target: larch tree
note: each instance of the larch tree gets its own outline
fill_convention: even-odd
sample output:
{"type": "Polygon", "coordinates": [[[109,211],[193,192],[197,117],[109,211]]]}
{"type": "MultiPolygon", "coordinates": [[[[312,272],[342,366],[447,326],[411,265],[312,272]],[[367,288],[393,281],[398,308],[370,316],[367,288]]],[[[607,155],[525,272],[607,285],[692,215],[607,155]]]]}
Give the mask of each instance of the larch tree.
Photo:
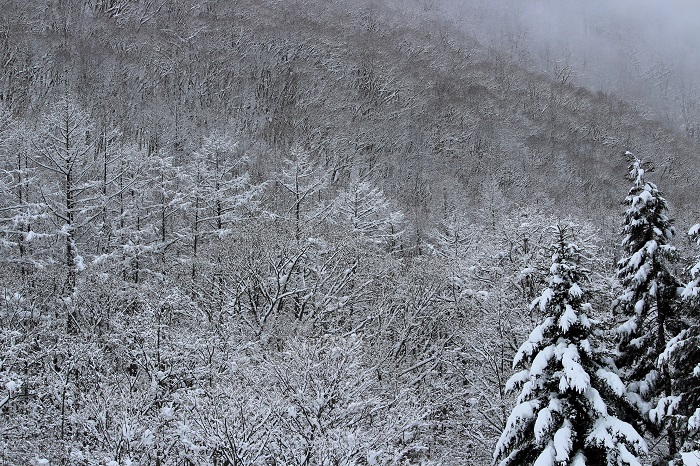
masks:
{"type": "Polygon", "coordinates": [[[390,250],[394,248],[403,232],[403,213],[394,207],[382,190],[371,182],[366,180],[352,180],[347,189],[341,193],[338,199],[338,207],[340,215],[350,226],[350,231],[364,242],[384,246],[390,250]]]}
{"type": "Polygon", "coordinates": [[[154,258],[158,258],[160,264],[153,263],[151,273],[160,274],[172,273],[173,269],[171,261],[177,263],[184,257],[188,255],[188,251],[180,253],[177,248],[185,236],[182,230],[182,213],[187,209],[185,174],[169,152],[160,149],[149,155],[144,171],[146,183],[144,192],[135,194],[142,198],[139,202],[139,211],[144,214],[138,218],[140,231],[147,229],[156,234],[148,237],[154,258]]]}
{"type": "Polygon", "coordinates": [[[37,256],[32,254],[31,241],[37,237],[32,228],[43,213],[43,204],[34,196],[30,196],[29,189],[33,181],[33,169],[29,166],[26,148],[24,143],[26,127],[23,123],[15,119],[9,110],[0,104],[0,262],[19,272],[19,277],[25,279],[33,267],[39,266],[41,262],[37,256]]]}
{"type": "Polygon", "coordinates": [[[645,442],[633,426],[620,419],[620,410],[625,404],[625,387],[604,353],[597,345],[597,322],[587,317],[594,311],[587,301],[582,285],[586,281],[588,272],[579,265],[582,255],[577,246],[571,242],[572,226],[559,226],[555,229],[552,247],[552,262],[547,278],[548,285],[531,306],[538,307],[544,319],[532,332],[526,342],[522,344],[514,359],[514,368],[522,369],[512,376],[506,385],[508,390],[521,389],[520,394],[495,449],[494,458],[501,466],[516,465],[556,466],[571,465],[641,465],[639,458],[647,449],[645,442]]]}
{"type": "Polygon", "coordinates": [[[306,150],[294,147],[291,151],[291,158],[284,159],[284,166],[277,180],[284,197],[284,208],[289,209],[281,216],[289,219],[294,233],[294,237],[297,243],[302,242],[302,237],[323,221],[328,214],[327,204],[318,201],[327,182],[327,174],[314,161],[311,154],[306,150]]]}
{"type": "Polygon", "coordinates": [[[247,166],[248,160],[230,137],[222,133],[216,132],[205,138],[201,147],[192,153],[189,162],[184,167],[186,175],[185,185],[188,205],[190,238],[192,246],[192,268],[191,273],[193,280],[197,274],[197,263],[207,259],[200,259],[203,249],[209,246],[216,250],[220,249],[221,244],[209,245],[214,239],[221,239],[231,234],[236,222],[251,214],[257,207],[257,197],[261,187],[251,185],[247,166]]]}
{"type": "MultiPolygon", "coordinates": [[[[618,340],[616,362],[629,386],[631,397],[640,415],[646,419],[653,399],[661,393],[670,394],[670,383],[666,368],[657,366],[658,357],[663,352],[670,336],[669,323],[673,323],[678,291],[678,284],[668,265],[676,251],[670,243],[675,233],[672,220],[667,216],[668,204],[655,184],[645,180],[645,167],[641,160],[627,152],[631,159],[629,178],[633,184],[625,201],[627,208],[624,215],[622,248],[624,255],[617,265],[617,277],[623,288],[613,305],[613,309],[620,317],[621,322],[616,330],[618,340]]],[[[674,430],[668,429],[668,439],[670,454],[675,454],[674,430]]]]}
{"type": "Polygon", "coordinates": [[[107,233],[109,252],[96,257],[96,262],[106,262],[111,264],[108,268],[121,277],[123,281],[132,281],[139,284],[140,272],[153,255],[156,233],[154,225],[144,220],[148,216],[145,212],[149,197],[149,190],[152,185],[144,172],[148,164],[148,157],[145,152],[128,145],[119,148],[117,158],[118,164],[112,177],[109,196],[104,196],[111,201],[107,207],[111,230],[107,233]]]}
{"type": "Polygon", "coordinates": [[[40,123],[39,132],[33,143],[35,154],[33,161],[45,175],[47,181],[42,188],[42,196],[46,201],[53,218],[56,234],[64,242],[64,254],[62,260],[65,277],[62,287],[62,297],[72,311],[67,314],[67,327],[69,331],[77,331],[77,317],[75,307],[69,303],[75,298],[77,275],[84,267],[84,260],[78,243],[85,238],[88,228],[101,210],[98,204],[100,200],[97,191],[98,183],[95,172],[97,165],[94,155],[94,142],[91,137],[92,124],[88,115],[77,103],[67,97],[56,102],[44,116],[40,123]]]}
{"type": "MultiPolygon", "coordinates": [[[[671,460],[670,465],[683,465],[683,455],[700,455],[698,444],[700,440],[700,256],[698,262],[690,269],[691,279],[685,286],[682,292],[682,298],[688,304],[687,313],[684,317],[688,327],[667,342],[665,351],[658,357],[657,364],[660,369],[667,368],[669,373],[671,390],[665,396],[660,398],[655,408],[650,411],[651,420],[658,423],[664,423],[677,434],[681,453],[671,460]]],[[[696,224],[688,233],[700,245],[700,224],[696,224]]]]}

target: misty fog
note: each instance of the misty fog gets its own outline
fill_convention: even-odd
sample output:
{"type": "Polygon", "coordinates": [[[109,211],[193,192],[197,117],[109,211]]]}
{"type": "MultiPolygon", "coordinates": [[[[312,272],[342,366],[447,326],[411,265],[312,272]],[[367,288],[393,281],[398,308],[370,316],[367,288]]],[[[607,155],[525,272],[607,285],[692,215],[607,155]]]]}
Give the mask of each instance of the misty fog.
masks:
{"type": "Polygon", "coordinates": [[[463,0],[419,1],[419,8],[453,22],[459,29],[476,38],[484,45],[507,51],[512,57],[533,70],[598,91],[614,94],[633,102],[650,117],[669,124],[693,137],[698,137],[700,88],[700,57],[696,51],[700,40],[700,4],[690,0],[657,1],[653,0],[463,0]]]}

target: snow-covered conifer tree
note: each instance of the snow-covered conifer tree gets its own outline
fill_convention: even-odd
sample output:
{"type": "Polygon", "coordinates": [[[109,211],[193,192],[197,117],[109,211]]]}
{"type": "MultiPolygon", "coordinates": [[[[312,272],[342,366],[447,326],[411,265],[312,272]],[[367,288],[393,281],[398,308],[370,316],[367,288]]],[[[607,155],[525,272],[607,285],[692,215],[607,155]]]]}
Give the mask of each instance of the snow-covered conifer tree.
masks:
{"type": "Polygon", "coordinates": [[[348,188],[339,196],[338,203],[339,214],[348,222],[352,233],[363,239],[366,243],[383,244],[390,248],[395,245],[402,233],[403,213],[394,207],[381,189],[366,180],[353,180],[348,188]]]}
{"type": "Polygon", "coordinates": [[[202,147],[192,153],[189,161],[185,166],[183,194],[188,203],[188,207],[185,212],[189,215],[188,221],[193,260],[191,272],[193,279],[196,275],[196,270],[200,262],[206,263],[209,259],[200,258],[203,249],[212,248],[216,251],[220,251],[221,243],[211,244],[213,239],[220,239],[231,234],[233,223],[254,210],[257,205],[256,197],[260,190],[260,186],[252,186],[247,168],[248,159],[237,147],[233,139],[221,132],[215,132],[204,139],[202,147]]]}
{"type": "MultiPolygon", "coordinates": [[[[27,151],[22,141],[28,133],[27,127],[15,119],[12,114],[4,105],[0,104],[0,263],[19,273],[9,273],[8,277],[26,278],[30,270],[37,268],[42,262],[32,246],[36,242],[37,234],[31,228],[43,215],[45,207],[39,200],[39,196],[30,196],[30,188],[34,182],[33,170],[28,163],[27,151]]],[[[7,278],[4,286],[10,286],[7,278]]]]}
{"type": "Polygon", "coordinates": [[[633,426],[621,420],[618,415],[625,403],[625,386],[608,363],[608,359],[595,344],[596,322],[588,317],[593,308],[586,301],[582,286],[587,277],[587,271],[579,265],[581,254],[577,246],[571,242],[572,226],[558,226],[555,230],[551,268],[547,277],[548,285],[531,306],[540,308],[544,319],[532,332],[514,357],[514,368],[522,369],[511,377],[506,386],[509,391],[520,387],[521,392],[496,447],[494,458],[501,466],[516,465],[556,466],[571,465],[640,465],[639,456],[646,452],[646,444],[633,426]]]}
{"type": "MultiPolygon", "coordinates": [[[[668,342],[665,350],[659,357],[657,362],[659,367],[667,367],[671,381],[671,393],[660,399],[655,409],[650,410],[651,420],[659,423],[664,422],[678,435],[679,443],[682,451],[700,456],[698,442],[700,442],[700,256],[698,262],[690,271],[692,278],[682,292],[682,298],[690,304],[687,320],[690,326],[668,342]]],[[[700,224],[696,224],[688,233],[700,244],[700,224]]],[[[669,464],[684,464],[680,458],[676,458],[669,464]]]]}
{"type": "Polygon", "coordinates": [[[284,167],[277,181],[284,194],[284,204],[283,209],[287,209],[287,213],[282,215],[292,221],[295,240],[299,243],[304,235],[312,224],[320,223],[327,214],[327,204],[319,201],[321,191],[326,183],[328,174],[317,166],[310,153],[303,149],[294,147],[291,152],[292,158],[284,159],[284,167]]]}
{"type": "Polygon", "coordinates": [[[46,200],[48,210],[52,213],[53,224],[45,234],[53,234],[64,244],[62,262],[65,277],[60,287],[62,297],[68,308],[66,316],[66,328],[70,333],[77,332],[80,313],[74,305],[77,291],[77,279],[79,272],[86,268],[84,257],[88,251],[88,239],[98,225],[97,219],[101,211],[98,190],[97,160],[94,155],[95,146],[94,129],[90,116],[77,102],[70,98],[62,98],[53,104],[40,120],[37,133],[31,143],[35,154],[32,160],[45,177],[40,187],[41,197],[46,200]]]}
{"type": "Polygon", "coordinates": [[[659,354],[663,352],[668,338],[668,321],[673,315],[674,300],[677,294],[676,281],[665,263],[676,251],[669,243],[675,232],[667,213],[667,204],[655,184],[644,180],[645,170],[642,162],[628,152],[631,159],[629,179],[634,183],[625,200],[626,209],[623,225],[623,257],[618,263],[617,277],[624,289],[613,304],[613,309],[620,314],[622,322],[617,328],[618,346],[617,365],[624,374],[638,409],[645,416],[651,406],[647,402],[664,389],[665,370],[658,371],[656,364],[659,354]]]}

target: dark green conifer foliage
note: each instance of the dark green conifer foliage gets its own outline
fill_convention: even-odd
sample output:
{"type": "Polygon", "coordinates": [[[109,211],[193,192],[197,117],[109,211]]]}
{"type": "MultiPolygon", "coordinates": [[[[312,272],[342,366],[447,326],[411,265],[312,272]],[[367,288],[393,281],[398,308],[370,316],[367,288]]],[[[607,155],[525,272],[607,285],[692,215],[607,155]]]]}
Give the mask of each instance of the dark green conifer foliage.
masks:
{"type": "Polygon", "coordinates": [[[577,246],[571,242],[571,226],[558,226],[555,230],[552,252],[552,264],[547,277],[548,286],[532,304],[533,308],[537,306],[544,316],[543,322],[534,329],[514,358],[514,367],[522,368],[507,383],[507,389],[521,388],[521,392],[494,453],[494,460],[500,460],[500,466],[519,465],[553,466],[574,465],[640,465],[638,457],[646,452],[646,444],[634,427],[619,419],[619,411],[626,405],[624,384],[610,366],[603,352],[596,346],[597,322],[588,318],[593,308],[586,301],[581,285],[586,281],[588,272],[579,265],[581,254],[577,246]]]}
{"type": "MultiPolygon", "coordinates": [[[[700,438],[700,256],[697,263],[690,271],[692,279],[684,286],[682,297],[687,306],[683,321],[690,326],[668,341],[665,350],[658,359],[658,368],[667,368],[670,378],[671,392],[660,399],[655,409],[651,409],[650,416],[652,421],[665,424],[676,433],[682,451],[688,453],[697,449],[700,438]]],[[[688,233],[700,244],[700,224],[696,224],[688,233]]],[[[669,464],[684,464],[681,458],[676,457],[669,464]]]]}
{"type": "Polygon", "coordinates": [[[647,413],[649,406],[644,403],[664,388],[663,376],[656,368],[657,357],[664,350],[668,336],[668,324],[673,315],[676,292],[676,281],[668,267],[668,262],[676,252],[670,242],[675,233],[672,220],[667,216],[668,208],[666,201],[654,183],[646,181],[644,164],[628,152],[631,159],[629,178],[633,184],[625,201],[626,208],[623,225],[623,257],[618,263],[617,276],[623,288],[612,308],[620,317],[620,323],[617,328],[618,346],[617,365],[624,372],[641,413],[647,413]]]}

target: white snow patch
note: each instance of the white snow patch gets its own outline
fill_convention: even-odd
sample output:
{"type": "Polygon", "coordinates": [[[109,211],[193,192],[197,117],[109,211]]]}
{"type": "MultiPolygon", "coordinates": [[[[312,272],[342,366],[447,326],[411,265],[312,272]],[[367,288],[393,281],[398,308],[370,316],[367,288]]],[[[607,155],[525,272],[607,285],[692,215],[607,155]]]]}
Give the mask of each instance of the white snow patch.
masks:
{"type": "Polygon", "coordinates": [[[527,421],[531,419],[535,416],[535,410],[539,409],[539,400],[531,400],[519,404],[514,407],[507,421],[506,429],[503,432],[498,442],[494,451],[494,458],[497,458],[499,454],[503,451],[506,446],[510,444],[512,439],[518,435],[519,429],[516,427],[524,421],[527,421]]]}
{"type": "Polygon", "coordinates": [[[5,385],[5,389],[6,387],[7,391],[12,392],[19,388],[23,384],[22,380],[14,381],[16,380],[9,380],[5,385]]]}
{"type": "Polygon", "coordinates": [[[684,339],[688,329],[684,329],[676,336],[671,339],[667,344],[665,349],[659,356],[657,360],[657,365],[661,366],[669,362],[670,359],[675,350],[682,346],[685,343],[684,339]]]}
{"type": "Polygon", "coordinates": [[[569,459],[569,454],[573,446],[572,433],[569,421],[566,421],[561,429],[558,430],[554,437],[554,445],[556,453],[555,461],[559,462],[563,462],[569,459]]]}
{"type": "Polygon", "coordinates": [[[656,408],[649,410],[649,419],[655,423],[659,423],[667,416],[673,415],[675,409],[681,400],[681,396],[669,396],[663,397],[658,401],[656,408]]]}
{"type": "Polygon", "coordinates": [[[565,307],[565,311],[560,318],[559,322],[559,326],[564,333],[568,332],[572,324],[573,324],[578,320],[578,316],[574,310],[568,303],[565,307]]]}
{"type": "Polygon", "coordinates": [[[538,305],[541,312],[546,312],[546,307],[549,302],[553,296],[553,292],[551,288],[546,288],[542,293],[540,297],[536,298],[531,305],[531,309],[538,305]]]}
{"type": "MultiPolygon", "coordinates": [[[[567,388],[572,388],[580,393],[584,393],[590,385],[590,377],[586,372],[579,362],[580,358],[576,345],[570,344],[565,350],[562,355],[562,363],[566,379],[567,388]]],[[[560,391],[562,386],[560,382],[560,391]]]]}
{"type": "Polygon", "coordinates": [[[542,341],[544,337],[544,333],[552,324],[552,317],[547,317],[544,322],[533,329],[527,341],[519,348],[518,352],[514,358],[513,364],[513,368],[517,367],[524,357],[532,355],[532,354],[542,341]]]}
{"type": "Polygon", "coordinates": [[[506,392],[510,392],[517,386],[525,382],[529,378],[530,374],[529,370],[525,369],[516,373],[507,380],[505,387],[506,392]]]}
{"type": "Polygon", "coordinates": [[[86,267],[83,256],[77,255],[75,258],[75,267],[77,272],[83,271],[87,268],[86,267]]]}
{"type": "Polygon", "coordinates": [[[582,295],[582,291],[578,284],[574,283],[569,290],[569,295],[574,298],[580,298],[582,295]]]}
{"type": "Polygon", "coordinates": [[[630,257],[628,262],[628,266],[634,269],[637,269],[641,263],[644,256],[643,251],[644,253],[644,249],[640,249],[642,250],[637,251],[630,257]]]}
{"type": "Polygon", "coordinates": [[[695,410],[695,411],[693,415],[689,418],[688,423],[688,428],[692,430],[698,430],[700,427],[700,407],[695,410]]]}
{"type": "Polygon", "coordinates": [[[617,396],[622,396],[625,391],[625,386],[618,375],[608,370],[603,368],[599,368],[596,372],[596,376],[600,378],[617,396]]]}
{"type": "Polygon", "coordinates": [[[600,395],[597,389],[590,386],[586,393],[586,398],[588,398],[595,412],[599,413],[603,416],[608,416],[607,407],[604,401],[600,395]]]}
{"type": "Polygon", "coordinates": [[[684,452],[680,454],[683,462],[683,466],[700,466],[700,451],[696,450],[689,452],[684,452]]]}
{"type": "Polygon", "coordinates": [[[619,456],[620,460],[621,460],[630,466],[641,466],[641,464],[638,460],[636,456],[630,452],[625,445],[621,443],[617,446],[620,452],[619,456]]]}
{"type": "Polygon", "coordinates": [[[634,280],[638,283],[642,283],[646,280],[648,276],[649,268],[647,264],[643,264],[637,271],[634,276],[634,280]]]}
{"type": "MultiPolygon", "coordinates": [[[[651,240],[646,243],[644,248],[650,256],[654,254],[658,248],[658,244],[656,240],[651,240]]],[[[661,231],[657,234],[661,235],[661,231]]]]}
{"type": "Polygon", "coordinates": [[[536,357],[533,360],[530,370],[530,376],[536,376],[542,374],[547,367],[550,359],[554,356],[554,347],[548,346],[538,353],[536,357]]]}
{"type": "Polygon", "coordinates": [[[552,423],[552,413],[548,406],[538,412],[537,418],[534,425],[534,432],[536,441],[539,442],[548,431],[552,423]]]}
{"type": "Polygon", "coordinates": [[[585,353],[589,355],[592,354],[592,348],[590,343],[588,339],[584,339],[579,342],[579,348],[585,353]]]}
{"type": "Polygon", "coordinates": [[[606,449],[613,450],[619,447],[621,456],[625,454],[625,459],[631,466],[640,464],[632,454],[628,451],[623,442],[631,444],[637,451],[646,453],[648,451],[645,441],[631,425],[614,417],[604,416],[597,421],[592,431],[586,439],[598,445],[603,445],[606,449]]]}
{"type": "Polygon", "coordinates": [[[628,336],[632,334],[633,332],[637,330],[637,325],[634,319],[629,319],[629,320],[619,326],[616,330],[617,333],[623,335],[628,336]]]}
{"type": "Polygon", "coordinates": [[[542,452],[537,459],[533,465],[534,466],[555,466],[555,455],[556,453],[553,444],[550,442],[547,446],[542,452]]]}

